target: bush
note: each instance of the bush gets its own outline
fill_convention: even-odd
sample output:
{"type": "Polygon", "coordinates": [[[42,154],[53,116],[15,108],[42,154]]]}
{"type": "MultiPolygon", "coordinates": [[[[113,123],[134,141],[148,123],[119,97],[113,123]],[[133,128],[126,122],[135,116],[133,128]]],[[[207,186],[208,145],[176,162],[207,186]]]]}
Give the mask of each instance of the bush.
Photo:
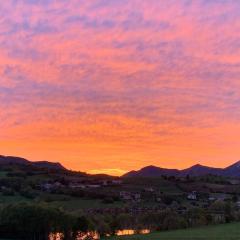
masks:
{"type": "Polygon", "coordinates": [[[109,197],[105,197],[102,201],[103,203],[108,204],[114,203],[114,202],[113,198],[109,197]]]}
{"type": "Polygon", "coordinates": [[[3,189],[2,187],[2,194],[5,196],[14,196],[15,194],[14,190],[13,189],[4,187],[3,189]]]}
{"type": "Polygon", "coordinates": [[[167,215],[164,220],[163,222],[162,229],[165,230],[169,230],[185,228],[187,227],[187,223],[184,218],[181,217],[175,214],[171,214],[173,215],[167,215]]]}
{"type": "Polygon", "coordinates": [[[33,191],[30,187],[26,187],[26,188],[21,189],[19,193],[20,193],[20,195],[26,198],[31,199],[33,199],[38,195],[34,192],[33,191]]]}

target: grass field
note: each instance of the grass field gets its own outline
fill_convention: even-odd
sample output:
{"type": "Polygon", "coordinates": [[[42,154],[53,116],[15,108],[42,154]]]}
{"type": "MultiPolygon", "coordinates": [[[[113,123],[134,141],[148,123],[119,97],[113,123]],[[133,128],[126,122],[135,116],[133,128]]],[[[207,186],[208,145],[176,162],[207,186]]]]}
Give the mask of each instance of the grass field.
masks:
{"type": "Polygon", "coordinates": [[[79,211],[84,209],[95,208],[107,208],[122,207],[124,203],[120,202],[116,202],[109,204],[105,204],[99,199],[94,199],[76,198],[63,195],[49,194],[43,193],[39,199],[37,200],[28,199],[19,195],[9,196],[4,196],[0,193],[0,205],[15,203],[25,202],[29,203],[34,202],[43,203],[53,207],[61,208],[67,211],[74,212],[79,211]],[[49,197],[53,200],[47,202],[41,199],[41,198],[45,199],[49,197]],[[60,200],[64,198],[64,197],[68,199],[66,200],[60,200]]]}
{"type": "Polygon", "coordinates": [[[232,223],[230,224],[225,224],[213,226],[204,227],[200,228],[188,229],[171,231],[161,232],[155,232],[150,234],[142,235],[137,235],[125,236],[108,238],[108,239],[125,240],[239,240],[240,238],[240,223],[232,223]]]}
{"type": "Polygon", "coordinates": [[[116,202],[112,204],[105,204],[100,201],[102,200],[95,199],[97,200],[91,199],[85,199],[71,198],[70,200],[66,201],[55,201],[51,203],[48,204],[55,207],[60,207],[67,211],[71,211],[70,212],[79,210],[83,209],[96,208],[107,208],[118,207],[122,207],[121,202],[116,202]]]}

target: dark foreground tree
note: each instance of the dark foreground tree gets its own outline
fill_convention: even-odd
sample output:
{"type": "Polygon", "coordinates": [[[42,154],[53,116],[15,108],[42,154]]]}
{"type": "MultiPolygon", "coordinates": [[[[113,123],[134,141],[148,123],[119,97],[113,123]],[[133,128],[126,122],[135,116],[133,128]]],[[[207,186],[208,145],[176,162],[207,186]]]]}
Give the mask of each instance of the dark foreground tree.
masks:
{"type": "Polygon", "coordinates": [[[74,223],[74,218],[69,215],[58,209],[32,204],[15,204],[3,208],[0,213],[0,236],[15,239],[29,239],[40,240],[48,239],[49,234],[57,232],[63,232],[66,236],[71,235],[72,230],[71,227],[74,223]]]}

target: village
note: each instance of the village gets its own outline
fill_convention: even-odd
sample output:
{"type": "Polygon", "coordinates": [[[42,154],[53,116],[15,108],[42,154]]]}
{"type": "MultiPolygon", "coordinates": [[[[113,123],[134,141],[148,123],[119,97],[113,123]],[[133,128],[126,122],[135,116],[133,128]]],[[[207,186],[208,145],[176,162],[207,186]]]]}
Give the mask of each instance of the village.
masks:
{"type": "MultiPolygon", "coordinates": [[[[152,184],[150,183],[154,180],[145,180],[144,184],[136,185],[133,178],[132,180],[121,178],[104,179],[100,178],[87,178],[69,181],[65,179],[60,181],[51,181],[42,183],[37,187],[41,190],[50,193],[62,193],[74,196],[87,197],[91,196],[95,199],[101,199],[105,203],[105,207],[97,208],[91,208],[87,209],[88,212],[97,213],[109,213],[124,212],[137,214],[143,212],[156,212],[168,208],[183,214],[189,209],[193,207],[199,207],[205,209],[207,209],[216,202],[232,202],[236,208],[240,209],[240,200],[236,191],[239,186],[239,179],[228,179],[225,184],[215,184],[215,190],[212,186],[212,183],[201,182],[197,179],[193,180],[189,183],[184,179],[173,179],[169,178],[168,180],[164,177],[159,179],[155,179],[156,183],[152,184]],[[110,207],[107,203],[117,202],[121,204],[117,207],[110,207]],[[162,189],[162,181],[166,184],[166,190],[162,189]],[[175,190],[168,191],[173,186],[175,190]],[[108,201],[104,201],[104,199],[108,199],[108,201]]],[[[214,215],[220,216],[221,213],[214,211],[214,215]]]]}

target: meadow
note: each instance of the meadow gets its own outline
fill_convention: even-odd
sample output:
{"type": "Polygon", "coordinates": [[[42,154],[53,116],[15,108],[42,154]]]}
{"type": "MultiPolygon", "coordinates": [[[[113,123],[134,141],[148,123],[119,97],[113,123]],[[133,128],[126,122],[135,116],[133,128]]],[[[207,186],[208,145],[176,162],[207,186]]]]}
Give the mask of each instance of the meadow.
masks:
{"type": "Polygon", "coordinates": [[[236,240],[240,239],[240,223],[231,223],[227,224],[224,224],[212,226],[188,229],[159,232],[150,233],[150,234],[141,235],[135,234],[137,235],[122,236],[107,238],[110,240],[110,239],[119,240],[236,240]]]}

